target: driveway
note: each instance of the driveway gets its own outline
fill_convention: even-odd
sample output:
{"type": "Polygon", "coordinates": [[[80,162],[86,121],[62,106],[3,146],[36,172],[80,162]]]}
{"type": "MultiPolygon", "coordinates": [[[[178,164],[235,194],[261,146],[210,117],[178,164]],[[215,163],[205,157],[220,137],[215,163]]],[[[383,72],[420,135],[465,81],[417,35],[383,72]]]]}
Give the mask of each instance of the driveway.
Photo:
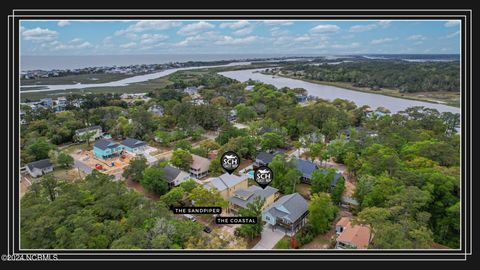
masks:
{"type": "Polygon", "coordinates": [[[81,171],[87,174],[90,174],[92,171],[92,169],[86,164],[79,160],[75,159],[74,160],[74,166],[80,170],[81,171]]]}
{"type": "Polygon", "coordinates": [[[276,243],[280,240],[285,236],[285,232],[279,229],[274,230],[273,232],[272,229],[270,225],[266,224],[263,229],[261,237],[261,240],[251,249],[273,249],[276,243]]]}

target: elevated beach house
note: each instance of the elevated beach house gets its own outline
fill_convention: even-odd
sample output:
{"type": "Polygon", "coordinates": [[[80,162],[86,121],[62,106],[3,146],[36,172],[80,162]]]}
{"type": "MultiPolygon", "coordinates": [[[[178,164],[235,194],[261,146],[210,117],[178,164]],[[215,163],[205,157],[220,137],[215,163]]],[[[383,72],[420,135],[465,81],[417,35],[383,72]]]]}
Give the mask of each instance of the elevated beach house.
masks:
{"type": "Polygon", "coordinates": [[[49,159],[44,159],[42,160],[41,160],[29,163],[26,166],[26,171],[33,177],[38,177],[43,175],[49,172],[53,171],[53,166],[50,161],[49,159]]]}
{"type": "Polygon", "coordinates": [[[192,155],[192,162],[190,166],[190,171],[189,171],[191,176],[197,178],[201,178],[208,175],[211,161],[209,159],[193,154],[192,155]]]}
{"type": "Polygon", "coordinates": [[[252,185],[245,189],[245,188],[238,189],[234,191],[232,196],[229,199],[229,212],[238,212],[239,209],[243,208],[247,208],[249,204],[253,203],[256,199],[260,198],[265,200],[262,209],[268,207],[273,204],[275,200],[278,196],[278,189],[268,186],[264,189],[256,185],[252,185]]]}
{"type": "Polygon", "coordinates": [[[90,141],[94,141],[98,139],[102,136],[102,127],[97,125],[96,126],[92,126],[80,129],[77,129],[75,132],[75,137],[76,141],[84,141],[84,139],[82,137],[87,133],[92,133],[92,135],[90,139],[90,141]]]}
{"type": "Polygon", "coordinates": [[[123,146],[111,140],[107,139],[100,139],[95,143],[93,147],[94,155],[99,158],[104,159],[106,159],[115,155],[120,155],[123,150],[123,146]]]}
{"type": "Polygon", "coordinates": [[[228,201],[230,197],[234,194],[235,191],[242,189],[248,189],[248,180],[249,176],[247,175],[238,176],[231,174],[226,173],[216,177],[214,177],[207,180],[208,182],[204,184],[204,187],[208,189],[214,188],[218,190],[220,194],[224,199],[228,201]]]}
{"type": "Polygon", "coordinates": [[[288,236],[292,236],[302,228],[306,223],[306,218],[308,214],[308,202],[298,193],[295,193],[283,196],[270,206],[265,209],[262,214],[262,220],[272,227],[273,230],[280,229],[284,231],[288,236]]]}
{"type": "Polygon", "coordinates": [[[170,188],[180,185],[181,183],[190,179],[190,174],[175,167],[169,165],[163,168],[165,178],[170,188]]]}
{"type": "Polygon", "coordinates": [[[142,153],[148,148],[148,144],[146,142],[131,138],[128,138],[121,142],[121,143],[124,149],[125,150],[131,153],[137,154],[142,153]]]}

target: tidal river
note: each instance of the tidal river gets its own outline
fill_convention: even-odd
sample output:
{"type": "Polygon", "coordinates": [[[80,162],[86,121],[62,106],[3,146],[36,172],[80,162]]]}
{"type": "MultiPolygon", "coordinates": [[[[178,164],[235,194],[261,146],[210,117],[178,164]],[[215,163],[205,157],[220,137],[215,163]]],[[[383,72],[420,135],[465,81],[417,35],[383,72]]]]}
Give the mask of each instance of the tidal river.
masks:
{"type": "Polygon", "coordinates": [[[169,69],[158,72],[153,73],[144,75],[139,75],[116,81],[104,83],[90,84],[85,84],[77,83],[79,84],[57,85],[37,85],[21,86],[21,93],[43,92],[52,91],[58,91],[76,89],[81,89],[97,87],[117,87],[126,86],[130,84],[142,82],[151,80],[170,75],[171,74],[177,71],[198,69],[220,67],[234,66],[243,65],[248,65],[252,62],[234,62],[224,65],[208,66],[190,67],[169,69]],[[36,89],[28,90],[28,88],[36,88],[40,87],[43,89],[36,89]]]}
{"type": "Polygon", "coordinates": [[[412,100],[393,97],[378,94],[374,94],[356,91],[333,86],[322,85],[289,78],[275,76],[262,74],[259,71],[264,69],[250,69],[248,70],[243,70],[223,72],[219,73],[224,76],[230,78],[243,82],[247,81],[250,79],[273,85],[278,88],[286,87],[293,88],[303,88],[307,90],[310,95],[325,99],[332,100],[338,98],[352,101],[358,106],[367,105],[374,109],[380,107],[384,107],[388,109],[393,113],[404,110],[409,107],[418,106],[422,106],[436,109],[440,112],[445,112],[460,113],[460,108],[444,105],[412,100]]]}

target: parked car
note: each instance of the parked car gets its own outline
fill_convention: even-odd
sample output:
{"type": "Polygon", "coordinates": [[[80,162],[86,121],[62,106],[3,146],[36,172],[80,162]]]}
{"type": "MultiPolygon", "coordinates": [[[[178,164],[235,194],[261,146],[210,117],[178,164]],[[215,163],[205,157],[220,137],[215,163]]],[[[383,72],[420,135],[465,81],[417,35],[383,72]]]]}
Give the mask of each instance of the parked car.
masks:
{"type": "Polygon", "coordinates": [[[196,219],[193,215],[187,214],[183,214],[183,216],[189,220],[194,221],[195,223],[196,219]]]}
{"type": "Polygon", "coordinates": [[[206,226],[204,226],[206,227],[202,230],[207,233],[211,233],[212,231],[212,229],[210,227],[206,226]]]}

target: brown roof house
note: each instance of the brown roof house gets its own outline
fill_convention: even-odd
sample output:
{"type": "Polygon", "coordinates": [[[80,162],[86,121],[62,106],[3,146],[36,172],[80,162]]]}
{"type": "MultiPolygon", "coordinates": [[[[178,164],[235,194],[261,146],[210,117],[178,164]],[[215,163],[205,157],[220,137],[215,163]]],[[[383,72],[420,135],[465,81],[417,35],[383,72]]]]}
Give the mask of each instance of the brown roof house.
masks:
{"type": "Polygon", "coordinates": [[[336,223],[336,232],[338,236],[336,240],[336,249],[367,249],[370,242],[371,235],[371,231],[369,227],[364,225],[352,225],[350,217],[343,217],[336,223]]]}
{"type": "Polygon", "coordinates": [[[211,161],[209,159],[193,154],[192,155],[192,160],[193,160],[190,166],[190,175],[198,179],[208,175],[211,161]]]}

